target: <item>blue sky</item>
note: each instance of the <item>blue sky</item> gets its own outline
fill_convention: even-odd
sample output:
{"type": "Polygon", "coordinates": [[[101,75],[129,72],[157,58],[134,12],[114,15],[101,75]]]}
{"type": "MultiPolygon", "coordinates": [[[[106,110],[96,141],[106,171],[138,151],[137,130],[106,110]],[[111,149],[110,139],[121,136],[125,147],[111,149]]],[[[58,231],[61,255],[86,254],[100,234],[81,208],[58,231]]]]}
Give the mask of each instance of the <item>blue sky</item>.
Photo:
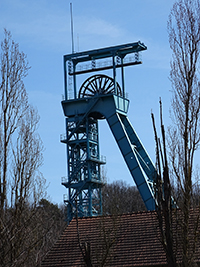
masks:
{"type": "MultiPolygon", "coordinates": [[[[139,41],[143,42],[148,48],[142,55],[143,64],[125,68],[125,84],[130,100],[130,106],[128,116],[151,158],[155,163],[155,147],[151,119],[151,110],[155,113],[158,123],[159,97],[163,99],[164,116],[165,124],[169,125],[170,91],[171,86],[169,78],[171,52],[169,48],[167,28],[168,15],[175,0],[145,0],[141,1],[129,0],[70,0],[0,0],[0,40],[3,40],[3,27],[11,31],[14,40],[20,44],[20,50],[26,53],[31,67],[29,74],[25,81],[26,88],[29,95],[29,100],[38,110],[41,117],[39,131],[45,147],[44,156],[44,164],[41,169],[47,181],[48,187],[48,193],[50,200],[56,203],[62,203],[63,197],[66,190],[61,184],[61,177],[66,175],[66,146],[60,142],[60,134],[64,133],[64,117],[61,107],[64,80],[63,75],[63,55],[71,53],[70,12],[70,1],[73,6],[75,52],[139,41]]],[[[134,184],[118,148],[105,121],[100,123],[100,146],[101,154],[106,156],[106,169],[108,182],[123,180],[132,186],[134,184]]]]}

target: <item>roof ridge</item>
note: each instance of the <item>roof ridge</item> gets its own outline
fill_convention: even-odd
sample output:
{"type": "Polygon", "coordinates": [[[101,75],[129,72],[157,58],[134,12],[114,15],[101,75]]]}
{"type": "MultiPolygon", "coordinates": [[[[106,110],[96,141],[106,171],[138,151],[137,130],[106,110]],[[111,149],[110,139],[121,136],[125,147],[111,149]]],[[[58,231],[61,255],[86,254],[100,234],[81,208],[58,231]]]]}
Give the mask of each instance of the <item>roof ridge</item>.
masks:
{"type": "MultiPolygon", "coordinates": [[[[101,215],[95,216],[79,217],[78,219],[79,221],[84,220],[94,220],[98,218],[112,217],[114,216],[119,217],[128,215],[131,216],[141,214],[145,214],[154,213],[157,211],[138,211],[136,212],[131,212],[119,214],[111,214],[101,215]]],[[[76,220],[76,218],[73,218],[72,221],[76,220]]],[[[70,221],[70,223],[69,226],[71,223],[70,221]]]]}

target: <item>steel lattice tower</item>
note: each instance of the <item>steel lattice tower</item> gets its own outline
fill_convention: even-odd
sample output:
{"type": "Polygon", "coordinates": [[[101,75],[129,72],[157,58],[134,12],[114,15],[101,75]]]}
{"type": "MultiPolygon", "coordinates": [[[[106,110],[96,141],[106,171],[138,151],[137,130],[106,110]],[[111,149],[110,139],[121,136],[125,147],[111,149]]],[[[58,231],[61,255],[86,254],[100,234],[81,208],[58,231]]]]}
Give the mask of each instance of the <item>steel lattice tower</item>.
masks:
{"type": "Polygon", "coordinates": [[[67,158],[68,174],[67,178],[62,178],[62,183],[68,190],[67,197],[63,200],[67,203],[68,217],[69,222],[77,213],[79,217],[86,216],[102,215],[102,197],[101,192],[103,184],[101,176],[101,165],[105,164],[105,160],[100,156],[99,139],[98,120],[102,119],[106,119],[124,158],[134,180],[138,188],[147,208],[151,210],[155,208],[155,203],[153,185],[156,170],[149,157],[136,134],[127,117],[129,102],[125,95],[124,67],[132,65],[142,64],[139,52],[148,49],[145,45],[140,42],[136,42],[112,47],[69,54],[64,56],[64,71],[65,93],[64,99],[62,102],[63,111],[66,118],[66,134],[61,136],[61,141],[67,145],[67,158]],[[118,67],[121,72],[121,87],[117,81],[116,75],[118,67]],[[111,70],[111,77],[99,72],[111,70]],[[88,75],[85,81],[79,82],[84,74],[88,75]],[[77,88],[78,81],[81,85],[77,88]],[[92,76],[88,76],[91,72],[92,76]]]}

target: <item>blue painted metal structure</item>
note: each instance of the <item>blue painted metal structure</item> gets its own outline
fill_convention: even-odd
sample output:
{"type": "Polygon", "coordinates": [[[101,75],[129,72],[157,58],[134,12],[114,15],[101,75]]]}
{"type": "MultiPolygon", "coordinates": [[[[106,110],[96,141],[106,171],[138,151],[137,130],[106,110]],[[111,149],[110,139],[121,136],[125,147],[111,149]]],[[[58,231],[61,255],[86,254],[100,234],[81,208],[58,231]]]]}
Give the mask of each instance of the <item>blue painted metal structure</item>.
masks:
{"type": "Polygon", "coordinates": [[[134,65],[141,64],[139,52],[148,49],[145,45],[140,42],[136,42],[117,46],[66,55],[64,57],[65,93],[65,98],[62,102],[63,111],[66,118],[66,136],[62,137],[61,141],[67,144],[68,177],[62,180],[62,184],[68,189],[68,195],[66,200],[68,209],[68,216],[69,222],[78,211],[78,216],[90,216],[102,214],[102,201],[101,190],[103,183],[101,176],[101,165],[106,163],[100,156],[98,129],[98,119],[106,119],[127,165],[148,210],[154,210],[156,201],[153,183],[156,176],[156,170],[152,162],[127,117],[129,102],[125,95],[124,67],[134,65]],[[77,77],[91,72],[97,73],[84,81],[77,91],[77,77]],[[121,68],[121,87],[118,83],[116,77],[116,69],[121,68]],[[102,74],[98,72],[112,69],[112,77],[102,74]],[[110,61],[104,62],[105,59],[110,59],[110,61]]]}

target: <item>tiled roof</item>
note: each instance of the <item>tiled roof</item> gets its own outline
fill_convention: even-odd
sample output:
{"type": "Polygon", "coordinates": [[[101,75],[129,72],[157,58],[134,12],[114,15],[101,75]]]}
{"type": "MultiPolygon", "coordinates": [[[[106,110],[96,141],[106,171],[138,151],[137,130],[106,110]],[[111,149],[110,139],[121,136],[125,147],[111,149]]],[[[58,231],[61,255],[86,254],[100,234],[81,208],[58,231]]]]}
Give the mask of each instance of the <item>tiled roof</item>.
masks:
{"type": "MultiPolygon", "coordinates": [[[[118,216],[95,217],[83,218],[78,218],[78,225],[81,243],[90,242],[92,261],[94,266],[101,266],[97,264],[106,258],[106,266],[142,266],[154,266],[152,265],[160,266],[166,263],[166,257],[159,239],[157,224],[155,218],[155,213],[148,212],[129,214],[118,216]],[[110,249],[107,248],[111,245],[110,249]]],[[[77,228],[77,223],[75,219],[73,219],[60,238],[44,260],[42,264],[43,267],[59,266],[60,267],[84,266],[84,263],[78,241],[77,228]]]]}
{"type": "MultiPolygon", "coordinates": [[[[166,255],[161,243],[157,220],[155,212],[142,212],[140,213],[127,214],[118,216],[93,217],[81,218],[78,219],[78,226],[81,244],[89,243],[91,250],[91,257],[93,266],[101,266],[101,263],[104,259],[107,263],[103,266],[113,266],[117,267],[138,266],[167,266],[166,255]]],[[[79,245],[76,219],[73,219],[51,251],[48,254],[42,263],[41,267],[60,267],[85,266],[79,245]]]]}

